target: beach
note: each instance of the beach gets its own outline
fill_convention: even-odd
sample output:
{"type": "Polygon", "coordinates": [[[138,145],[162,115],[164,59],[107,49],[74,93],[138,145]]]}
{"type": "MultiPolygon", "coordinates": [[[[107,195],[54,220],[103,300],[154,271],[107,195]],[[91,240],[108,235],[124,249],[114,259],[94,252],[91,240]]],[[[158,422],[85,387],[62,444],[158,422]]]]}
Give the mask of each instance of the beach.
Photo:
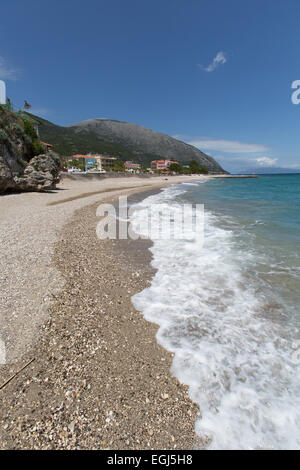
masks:
{"type": "MultiPolygon", "coordinates": [[[[7,449],[247,449],[299,449],[299,314],[299,175],[274,175],[245,180],[229,177],[172,177],[85,179],[65,178],[55,191],[47,193],[6,194],[0,198],[1,222],[0,398],[0,449],[7,449]],[[200,233],[192,240],[157,237],[150,233],[150,239],[98,239],[97,227],[102,218],[96,211],[103,202],[118,206],[119,196],[126,196],[135,209],[129,219],[136,233],[142,233],[149,209],[157,204],[180,211],[186,205],[205,204],[204,245],[200,233]]],[[[173,227],[181,220],[172,215],[173,227]]]]}
{"type": "Polygon", "coordinates": [[[193,431],[199,409],[189,398],[187,389],[169,372],[173,356],[158,345],[155,338],[157,326],[144,320],[143,316],[132,306],[131,297],[149,284],[153,274],[146,243],[99,240],[96,235],[96,210],[100,202],[116,202],[117,196],[157,190],[172,184],[204,177],[119,178],[84,182],[65,178],[54,193],[5,194],[0,200],[2,241],[1,265],[1,317],[2,363],[0,367],[1,385],[17,373],[1,390],[0,433],[0,448],[5,449],[184,449],[203,446],[193,431]],[[23,371],[17,372],[33,359],[23,371]]]}

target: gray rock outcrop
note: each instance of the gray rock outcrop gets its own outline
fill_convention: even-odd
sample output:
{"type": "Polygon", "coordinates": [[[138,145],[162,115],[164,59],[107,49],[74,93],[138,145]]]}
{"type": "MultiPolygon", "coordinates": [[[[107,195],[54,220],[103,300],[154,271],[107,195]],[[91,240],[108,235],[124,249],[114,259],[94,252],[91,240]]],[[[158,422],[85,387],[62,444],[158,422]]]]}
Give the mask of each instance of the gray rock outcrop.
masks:
{"type": "Polygon", "coordinates": [[[43,154],[36,156],[30,160],[29,164],[26,167],[22,176],[15,176],[13,180],[14,182],[15,188],[21,191],[39,191],[55,189],[56,185],[59,181],[60,160],[57,154],[50,152],[52,153],[43,154]]]}

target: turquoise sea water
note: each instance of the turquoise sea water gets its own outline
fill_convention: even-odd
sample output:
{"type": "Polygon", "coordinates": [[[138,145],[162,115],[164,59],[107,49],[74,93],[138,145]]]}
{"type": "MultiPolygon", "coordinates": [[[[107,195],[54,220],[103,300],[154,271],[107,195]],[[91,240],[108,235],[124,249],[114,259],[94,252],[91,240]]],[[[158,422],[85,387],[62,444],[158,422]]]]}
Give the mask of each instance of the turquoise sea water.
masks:
{"type": "Polygon", "coordinates": [[[300,311],[300,181],[300,174],[292,174],[290,175],[265,175],[255,179],[232,179],[216,180],[200,186],[200,188],[193,187],[185,195],[187,200],[191,202],[201,202],[205,204],[205,209],[213,213],[219,218],[218,226],[234,231],[236,247],[254,255],[253,263],[248,274],[259,277],[268,284],[277,298],[276,292],[280,293],[291,308],[284,310],[284,315],[292,321],[298,322],[300,311]]]}
{"type": "Polygon", "coordinates": [[[137,214],[140,219],[144,209],[154,203],[179,206],[187,202],[205,204],[205,234],[203,246],[197,238],[192,242],[183,240],[153,240],[153,264],[157,271],[151,286],[132,298],[135,306],[144,313],[146,318],[159,324],[158,341],[174,353],[172,372],[183,382],[188,384],[192,399],[199,404],[201,416],[195,424],[198,435],[209,439],[209,448],[224,449],[273,449],[300,449],[300,234],[300,175],[261,176],[257,179],[224,179],[176,185],[148,198],[141,203],[137,214]]]}

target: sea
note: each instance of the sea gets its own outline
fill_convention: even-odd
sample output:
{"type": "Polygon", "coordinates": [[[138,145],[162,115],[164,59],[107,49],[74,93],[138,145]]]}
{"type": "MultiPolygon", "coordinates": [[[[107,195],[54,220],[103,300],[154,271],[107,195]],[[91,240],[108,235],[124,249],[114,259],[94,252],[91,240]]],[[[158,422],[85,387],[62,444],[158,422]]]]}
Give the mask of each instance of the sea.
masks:
{"type": "Polygon", "coordinates": [[[204,204],[204,238],[196,236],[192,239],[160,239],[153,236],[152,263],[156,271],[150,286],[132,298],[134,305],[146,319],[159,325],[157,341],[174,355],[171,372],[183,383],[188,385],[190,398],[199,405],[200,415],[195,424],[196,434],[207,441],[206,449],[300,449],[300,174],[283,175],[262,175],[257,178],[221,178],[174,185],[146,198],[137,204],[131,218],[132,225],[138,233],[142,219],[148,217],[150,206],[158,204],[178,210],[185,204],[204,204]]]}

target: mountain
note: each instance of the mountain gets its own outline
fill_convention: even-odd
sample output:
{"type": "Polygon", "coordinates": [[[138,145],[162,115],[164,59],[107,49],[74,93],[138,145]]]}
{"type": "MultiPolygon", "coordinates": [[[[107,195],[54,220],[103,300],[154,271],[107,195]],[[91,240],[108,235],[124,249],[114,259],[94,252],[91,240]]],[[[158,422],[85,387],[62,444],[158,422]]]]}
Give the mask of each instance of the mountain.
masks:
{"type": "Polygon", "coordinates": [[[53,145],[53,150],[62,155],[70,155],[78,153],[101,153],[116,156],[121,160],[131,160],[149,165],[152,160],[166,158],[176,160],[183,164],[188,164],[192,160],[196,160],[202,166],[207,168],[210,173],[226,173],[218,163],[211,157],[192,146],[177,140],[165,134],[153,131],[147,128],[132,123],[103,119],[92,119],[84,121],[65,127],[59,126],[41,118],[31,115],[35,119],[39,121],[39,132],[41,140],[53,145]]]}

